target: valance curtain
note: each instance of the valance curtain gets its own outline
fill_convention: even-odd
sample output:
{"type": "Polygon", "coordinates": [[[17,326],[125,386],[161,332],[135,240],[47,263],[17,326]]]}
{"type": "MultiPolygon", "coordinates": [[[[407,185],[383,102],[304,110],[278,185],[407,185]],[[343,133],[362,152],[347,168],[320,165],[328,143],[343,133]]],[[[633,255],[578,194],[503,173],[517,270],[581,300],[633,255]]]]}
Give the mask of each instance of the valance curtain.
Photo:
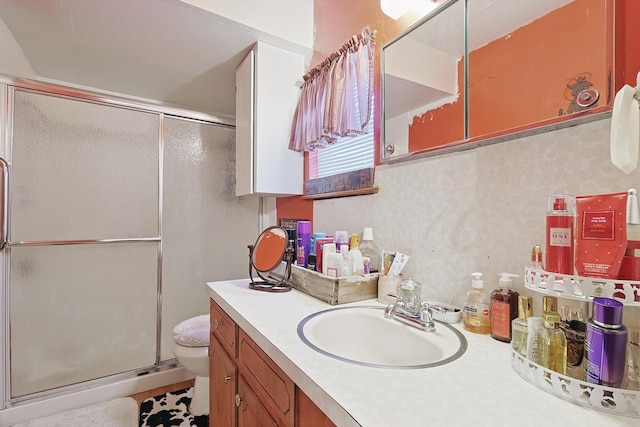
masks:
{"type": "Polygon", "coordinates": [[[375,32],[371,33],[368,27],[361,30],[361,35],[355,35],[343,46],[306,74],[293,120],[289,149],[297,151],[312,151],[336,142],[338,137],[359,135],[365,133],[366,126],[371,118],[373,88],[375,32]]]}

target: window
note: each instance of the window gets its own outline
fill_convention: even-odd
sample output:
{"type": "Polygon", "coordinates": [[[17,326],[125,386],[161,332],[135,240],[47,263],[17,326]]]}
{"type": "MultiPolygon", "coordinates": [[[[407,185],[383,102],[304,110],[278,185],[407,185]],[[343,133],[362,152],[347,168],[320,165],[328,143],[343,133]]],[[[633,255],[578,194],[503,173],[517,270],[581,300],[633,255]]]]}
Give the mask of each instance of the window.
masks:
{"type": "Polygon", "coordinates": [[[368,121],[365,134],[354,136],[338,138],[337,142],[324,148],[309,152],[309,169],[305,192],[307,197],[314,198],[322,198],[335,197],[359,194],[366,194],[377,191],[373,188],[374,178],[375,155],[374,138],[374,114],[372,110],[372,118],[368,121]]]}

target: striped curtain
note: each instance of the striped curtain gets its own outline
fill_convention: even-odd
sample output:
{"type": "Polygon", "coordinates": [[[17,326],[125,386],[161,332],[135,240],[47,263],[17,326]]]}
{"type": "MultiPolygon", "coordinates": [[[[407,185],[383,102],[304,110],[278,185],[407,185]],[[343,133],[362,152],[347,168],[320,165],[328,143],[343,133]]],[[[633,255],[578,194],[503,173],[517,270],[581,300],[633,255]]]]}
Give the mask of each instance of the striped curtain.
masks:
{"type": "Polygon", "coordinates": [[[313,151],[336,142],[339,137],[360,135],[366,133],[367,125],[371,117],[374,74],[374,60],[375,32],[371,33],[368,27],[362,30],[360,35],[353,36],[348,42],[305,75],[301,92],[293,119],[289,149],[297,151],[313,151]]]}

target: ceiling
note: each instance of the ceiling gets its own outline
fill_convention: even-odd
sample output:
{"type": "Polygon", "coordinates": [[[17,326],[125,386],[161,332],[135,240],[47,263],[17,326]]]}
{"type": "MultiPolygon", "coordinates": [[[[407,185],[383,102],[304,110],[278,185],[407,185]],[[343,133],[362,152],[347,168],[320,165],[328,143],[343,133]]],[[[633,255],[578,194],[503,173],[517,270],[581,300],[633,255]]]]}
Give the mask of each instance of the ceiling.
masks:
{"type": "Polygon", "coordinates": [[[39,79],[152,100],[187,109],[224,116],[235,116],[235,69],[255,41],[260,40],[303,54],[307,53],[303,47],[178,0],[0,0],[0,16],[24,53],[39,79]]]}

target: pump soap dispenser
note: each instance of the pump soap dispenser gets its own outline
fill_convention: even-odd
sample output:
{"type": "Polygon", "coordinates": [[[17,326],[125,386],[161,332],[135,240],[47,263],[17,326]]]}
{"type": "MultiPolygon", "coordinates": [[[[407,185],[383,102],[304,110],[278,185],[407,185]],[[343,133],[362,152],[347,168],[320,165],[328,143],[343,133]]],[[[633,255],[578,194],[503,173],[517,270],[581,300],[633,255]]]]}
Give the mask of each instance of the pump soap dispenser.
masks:
{"type": "Polygon", "coordinates": [[[484,291],[484,283],[482,279],[482,273],[477,272],[472,274],[472,290],[468,292],[464,302],[463,315],[463,324],[465,328],[471,332],[483,334],[490,334],[490,313],[489,298],[484,291]]]}
{"type": "Polygon", "coordinates": [[[512,338],[512,331],[511,326],[514,319],[518,317],[518,293],[512,290],[513,286],[512,278],[520,276],[510,273],[501,273],[499,279],[499,288],[491,292],[490,315],[491,335],[494,339],[505,342],[510,342],[512,338]]]}

